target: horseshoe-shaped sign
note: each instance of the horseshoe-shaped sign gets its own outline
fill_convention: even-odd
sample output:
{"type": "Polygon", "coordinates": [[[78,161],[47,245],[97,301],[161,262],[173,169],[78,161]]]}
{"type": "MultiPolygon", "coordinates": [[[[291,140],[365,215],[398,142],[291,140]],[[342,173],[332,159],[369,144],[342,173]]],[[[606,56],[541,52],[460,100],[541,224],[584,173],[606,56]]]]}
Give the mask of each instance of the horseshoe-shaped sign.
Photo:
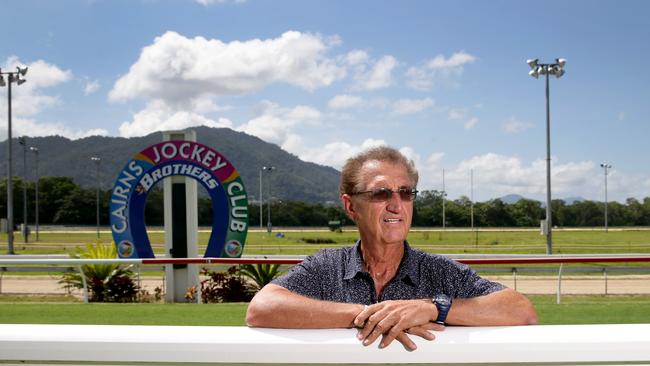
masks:
{"type": "Polygon", "coordinates": [[[144,211],[146,199],[152,187],[169,176],[185,176],[193,178],[203,185],[211,197],[213,211],[212,230],[204,257],[241,257],[248,228],[248,204],[247,195],[239,173],[225,157],[208,146],[196,142],[179,140],[162,142],[148,147],[137,154],[124,166],[115,182],[112,191],[110,205],[110,223],[118,254],[122,258],[155,258],[146,230],[144,211]]]}

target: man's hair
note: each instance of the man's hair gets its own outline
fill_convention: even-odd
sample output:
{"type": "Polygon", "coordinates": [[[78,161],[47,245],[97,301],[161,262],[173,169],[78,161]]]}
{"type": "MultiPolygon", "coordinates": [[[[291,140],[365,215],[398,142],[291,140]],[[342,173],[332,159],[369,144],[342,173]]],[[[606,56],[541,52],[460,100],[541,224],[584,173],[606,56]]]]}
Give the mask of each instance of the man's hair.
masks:
{"type": "Polygon", "coordinates": [[[417,185],[419,177],[417,170],[413,162],[396,149],[388,146],[379,146],[370,148],[348,159],[342,170],[339,191],[340,195],[347,194],[353,194],[366,188],[362,186],[364,183],[364,179],[361,168],[366,162],[374,160],[381,162],[387,162],[405,167],[410,178],[413,184],[413,189],[417,185]]]}

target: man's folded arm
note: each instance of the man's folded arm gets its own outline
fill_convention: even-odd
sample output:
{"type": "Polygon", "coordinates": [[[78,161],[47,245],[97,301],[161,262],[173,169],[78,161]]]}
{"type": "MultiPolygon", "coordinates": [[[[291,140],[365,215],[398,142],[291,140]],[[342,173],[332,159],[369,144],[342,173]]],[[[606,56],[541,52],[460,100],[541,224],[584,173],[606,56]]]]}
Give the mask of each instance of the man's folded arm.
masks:
{"type": "Polygon", "coordinates": [[[283,287],[275,284],[268,284],[256,294],[249,304],[246,316],[246,322],[248,326],[255,327],[304,329],[313,328],[348,328],[353,327],[353,320],[365,307],[359,304],[351,304],[317,300],[294,293],[283,287]]]}
{"type": "Polygon", "coordinates": [[[446,321],[450,325],[483,326],[512,325],[530,325],[537,324],[538,319],[537,314],[532,304],[526,297],[511,289],[506,288],[502,290],[491,293],[487,295],[464,299],[458,298],[453,300],[452,306],[446,321]]]}

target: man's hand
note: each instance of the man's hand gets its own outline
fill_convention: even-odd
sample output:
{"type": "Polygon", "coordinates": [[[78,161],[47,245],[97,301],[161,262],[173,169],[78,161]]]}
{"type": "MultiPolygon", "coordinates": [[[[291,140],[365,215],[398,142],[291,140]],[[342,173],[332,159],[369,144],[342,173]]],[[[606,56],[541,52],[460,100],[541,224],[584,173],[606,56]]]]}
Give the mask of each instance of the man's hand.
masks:
{"type": "Polygon", "coordinates": [[[386,301],[369,306],[356,316],[353,324],[360,329],[358,337],[366,346],[372,344],[380,335],[384,335],[379,346],[383,348],[388,346],[395,338],[409,350],[413,350],[417,348],[414,342],[408,337],[407,333],[419,336],[428,340],[434,340],[434,335],[429,331],[433,330],[440,331],[444,330],[444,326],[431,322],[437,318],[437,308],[428,300],[397,300],[393,301],[386,301]]]}

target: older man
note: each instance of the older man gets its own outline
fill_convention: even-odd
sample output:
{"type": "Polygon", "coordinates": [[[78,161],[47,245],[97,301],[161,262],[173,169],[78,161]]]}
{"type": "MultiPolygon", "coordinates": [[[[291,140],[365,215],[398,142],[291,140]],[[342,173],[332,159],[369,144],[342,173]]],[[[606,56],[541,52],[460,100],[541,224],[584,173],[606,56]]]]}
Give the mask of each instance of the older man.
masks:
{"type": "Polygon", "coordinates": [[[379,336],[383,336],[379,348],[387,347],[395,338],[411,351],[417,347],[407,334],[417,335],[429,340],[435,339],[432,330],[442,331],[445,325],[520,325],[537,323],[537,315],[530,301],[515,291],[480,277],[469,267],[442,256],[422,252],[410,247],[406,240],[411,225],[418,175],[413,163],[396,150],[387,146],[370,149],[348,160],[341,174],[340,195],[346,214],[356,223],[361,238],[352,248],[327,249],[307,258],[288,273],[263,288],[250,303],[246,319],[248,326],[288,328],[333,328],[356,327],[360,329],[358,337],[364,345],[372,344],[379,336]]]}

